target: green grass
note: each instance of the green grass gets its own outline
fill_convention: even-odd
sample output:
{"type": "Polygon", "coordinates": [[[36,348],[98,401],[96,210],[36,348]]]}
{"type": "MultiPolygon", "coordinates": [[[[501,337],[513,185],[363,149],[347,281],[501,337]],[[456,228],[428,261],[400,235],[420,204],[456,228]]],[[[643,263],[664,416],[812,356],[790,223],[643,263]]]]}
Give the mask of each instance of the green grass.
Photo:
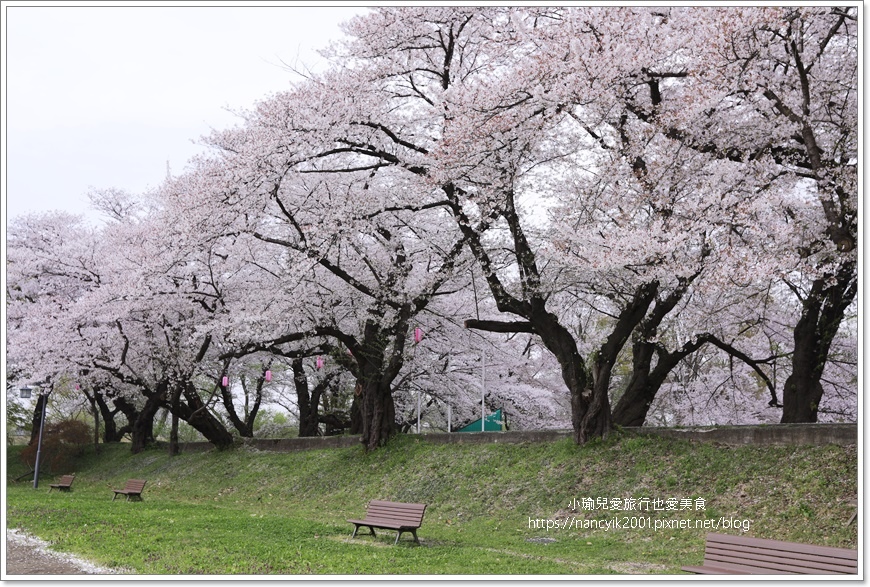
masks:
{"type": "MultiPolygon", "coordinates": [[[[7,482],[7,523],[49,541],[56,550],[73,553],[103,565],[139,574],[288,575],[515,575],[678,574],[680,566],[702,562],[705,529],[660,526],[714,523],[722,518],[749,521],[748,535],[854,548],[857,544],[857,525],[844,526],[854,509],[844,502],[857,496],[857,455],[854,447],[726,447],[655,438],[619,437],[577,448],[567,440],[538,444],[438,445],[412,436],[399,438],[387,448],[367,455],[360,447],[278,454],[244,449],[185,454],[172,458],[155,449],[131,456],[128,446],[105,446],[100,456],[90,453],[78,461],[73,493],[46,492],[53,477],[45,475],[38,491],[28,482],[7,482]],[[394,547],[394,532],[379,531],[376,538],[365,535],[350,539],[353,527],[345,519],[362,515],[370,498],[428,503],[418,548],[407,535],[394,547]],[[704,508],[654,511],[571,510],[572,500],[605,498],[704,500],[704,508]],[[112,490],[129,478],[147,478],[143,502],[112,501],[112,490]],[[570,526],[562,529],[539,527],[549,518],[570,526]],[[613,528],[616,519],[630,527],[613,528]]],[[[16,449],[9,449],[8,479],[20,475],[16,449]]]]}

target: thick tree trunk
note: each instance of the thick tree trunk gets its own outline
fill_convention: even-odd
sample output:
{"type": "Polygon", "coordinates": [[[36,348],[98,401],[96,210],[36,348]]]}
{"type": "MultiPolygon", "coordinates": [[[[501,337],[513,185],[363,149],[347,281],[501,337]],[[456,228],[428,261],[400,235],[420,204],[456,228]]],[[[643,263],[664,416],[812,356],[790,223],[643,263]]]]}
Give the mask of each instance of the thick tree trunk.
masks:
{"type": "Polygon", "coordinates": [[[360,399],[362,395],[362,387],[358,383],[355,388],[354,395],[351,406],[350,415],[350,425],[349,430],[352,435],[362,435],[363,429],[363,419],[360,399]]]}
{"type": "Polygon", "coordinates": [[[562,377],[570,393],[572,421],[575,442],[583,444],[594,438],[605,438],[612,429],[609,399],[605,385],[595,386],[578,351],[576,342],[570,332],[559,322],[557,317],[543,309],[543,302],[529,304],[528,311],[524,313],[528,322],[503,322],[484,320],[465,320],[465,327],[492,332],[526,332],[536,334],[560,365],[562,377]],[[536,305],[535,311],[529,308],[536,305]]]}
{"type": "Polygon", "coordinates": [[[646,342],[636,342],[633,346],[633,368],[632,375],[622,395],[613,410],[613,422],[620,426],[643,426],[650,407],[661,385],[653,385],[650,375],[651,363],[655,348],[654,344],[646,342]]]}
{"type": "Polygon", "coordinates": [[[605,438],[612,428],[609,400],[606,388],[595,388],[576,346],[576,342],[570,332],[560,324],[555,316],[547,312],[539,312],[532,315],[531,322],[546,348],[552,353],[560,365],[563,379],[571,394],[572,424],[576,444],[584,444],[594,438],[605,438]]]}
{"type": "MultiPolygon", "coordinates": [[[[357,381],[355,397],[359,412],[361,428],[360,439],[367,451],[374,450],[385,445],[398,431],[396,423],[395,407],[392,395],[392,384],[403,366],[403,354],[408,318],[410,314],[410,306],[404,306],[399,313],[400,317],[394,325],[388,329],[382,327],[377,319],[368,320],[365,327],[363,342],[354,352],[355,367],[353,371],[357,381]]],[[[383,319],[382,315],[376,313],[379,319],[383,319]]]]}
{"type": "Polygon", "coordinates": [[[319,435],[319,420],[318,416],[319,406],[319,395],[314,399],[309,391],[308,379],[304,371],[302,358],[293,359],[292,367],[299,411],[299,437],[313,437],[319,435]]]}
{"type": "MultiPolygon", "coordinates": [[[[114,417],[121,408],[117,408],[113,410],[109,408],[103,395],[99,392],[95,392],[94,397],[95,402],[102,418],[103,426],[103,443],[120,442],[123,435],[119,430],[114,417]]],[[[128,426],[125,430],[129,430],[128,426]]]]}
{"type": "Polygon", "coordinates": [[[385,445],[397,432],[395,421],[395,408],[390,386],[382,384],[379,379],[375,379],[362,386],[362,395],[360,403],[362,419],[361,441],[367,451],[373,450],[385,445]]]}
{"type": "Polygon", "coordinates": [[[179,429],[179,419],[177,415],[173,413],[171,416],[171,420],[170,437],[168,453],[171,456],[176,456],[180,454],[180,447],[178,435],[179,429]]]}
{"type": "MultiPolygon", "coordinates": [[[[114,419],[112,419],[112,427],[106,426],[105,442],[121,442],[125,434],[132,434],[134,425],[139,416],[139,411],[123,397],[114,397],[112,400],[117,411],[122,412],[127,420],[127,424],[115,430],[114,429],[114,419]],[[110,427],[114,432],[110,437],[109,433],[110,427]]],[[[103,412],[104,416],[104,421],[108,422],[105,417],[105,412],[103,412]]]]}
{"type": "Polygon", "coordinates": [[[221,450],[233,446],[233,436],[220,421],[216,419],[200,398],[195,388],[189,382],[183,389],[184,402],[179,402],[173,413],[185,421],[204,436],[206,440],[221,450]]]}
{"type": "Polygon", "coordinates": [[[179,455],[180,451],[179,436],[178,438],[179,426],[178,408],[180,397],[180,392],[178,389],[174,389],[171,397],[169,414],[171,423],[170,428],[168,453],[170,457],[179,455]]]}
{"type": "Polygon", "coordinates": [[[152,394],[147,397],[145,405],[142,410],[137,413],[136,419],[132,423],[131,438],[131,453],[138,454],[150,444],[154,442],[154,434],[153,429],[154,419],[159,409],[163,405],[164,401],[160,394],[152,394]]]}
{"type": "MultiPolygon", "coordinates": [[[[644,319],[652,303],[656,298],[659,286],[658,282],[654,281],[640,285],[633,295],[631,301],[622,309],[610,334],[599,350],[593,365],[593,397],[608,397],[613,368],[620,353],[634,330],[644,319]]],[[[655,334],[658,324],[669,309],[665,310],[665,305],[660,303],[650,318],[645,321],[643,331],[655,334]]],[[[620,401],[631,400],[624,395],[620,401]]],[[[611,414],[613,421],[618,423],[614,414],[611,414]]]]}
{"type": "Polygon", "coordinates": [[[783,391],[783,408],[782,423],[812,423],[818,421],[818,410],[823,394],[821,381],[831,344],[844,317],[857,292],[857,278],[854,262],[843,263],[836,276],[828,275],[822,276],[813,283],[810,293],[804,300],[801,317],[794,330],[794,351],[792,359],[792,372],[787,379],[783,391]]]}

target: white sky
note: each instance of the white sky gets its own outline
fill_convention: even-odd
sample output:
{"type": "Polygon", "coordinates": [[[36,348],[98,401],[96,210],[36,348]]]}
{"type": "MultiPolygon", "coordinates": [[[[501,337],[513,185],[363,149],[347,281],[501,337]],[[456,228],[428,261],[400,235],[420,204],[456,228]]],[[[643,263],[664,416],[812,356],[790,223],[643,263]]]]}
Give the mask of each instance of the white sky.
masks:
{"type": "Polygon", "coordinates": [[[300,64],[316,68],[324,63],[316,51],[342,35],[338,25],[366,8],[281,2],[259,3],[252,7],[240,4],[146,2],[80,5],[65,3],[3,1],[2,14],[4,37],[3,84],[3,125],[4,131],[3,184],[4,218],[8,219],[31,212],[58,209],[87,214],[89,205],[86,195],[90,188],[119,188],[136,194],[160,183],[166,176],[168,162],[173,173],[181,172],[189,158],[203,149],[194,142],[212,130],[234,126],[238,120],[226,110],[245,110],[270,94],[287,88],[294,76],[281,63],[300,64]]]}

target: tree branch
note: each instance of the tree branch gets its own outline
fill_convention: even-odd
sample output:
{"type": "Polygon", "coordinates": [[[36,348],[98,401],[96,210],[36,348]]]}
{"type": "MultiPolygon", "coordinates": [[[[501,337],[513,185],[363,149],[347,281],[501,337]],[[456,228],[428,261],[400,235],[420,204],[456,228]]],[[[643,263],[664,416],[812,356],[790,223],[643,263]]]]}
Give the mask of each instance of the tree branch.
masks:
{"type": "Polygon", "coordinates": [[[520,321],[506,322],[490,320],[485,320],[469,319],[464,321],[464,327],[470,329],[502,333],[524,333],[537,334],[533,325],[527,321],[520,321]]]}

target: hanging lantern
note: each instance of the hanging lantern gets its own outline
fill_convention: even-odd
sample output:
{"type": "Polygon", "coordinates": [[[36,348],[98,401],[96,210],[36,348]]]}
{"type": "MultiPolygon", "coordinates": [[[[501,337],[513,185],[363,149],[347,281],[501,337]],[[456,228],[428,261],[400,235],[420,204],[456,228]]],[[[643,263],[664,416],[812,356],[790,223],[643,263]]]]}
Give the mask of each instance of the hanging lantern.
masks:
{"type": "Polygon", "coordinates": [[[324,364],[324,360],[322,356],[317,356],[316,361],[316,368],[319,370],[323,368],[324,364]]]}
{"type": "Polygon", "coordinates": [[[414,339],[415,343],[420,343],[423,338],[423,332],[421,328],[417,327],[414,331],[414,339]]]}
{"type": "Polygon", "coordinates": [[[77,382],[75,385],[75,390],[80,390],[80,386],[77,382]]]}
{"type": "Polygon", "coordinates": [[[266,370],[264,376],[264,378],[266,382],[270,382],[272,378],[272,375],[271,370],[266,370]]]}
{"type": "Polygon", "coordinates": [[[24,386],[20,388],[20,397],[26,399],[28,399],[32,397],[32,393],[33,389],[29,386],[24,386]]]}
{"type": "Polygon", "coordinates": [[[223,376],[221,383],[221,384],[223,387],[227,387],[228,385],[228,378],[227,376],[223,376]]]}

